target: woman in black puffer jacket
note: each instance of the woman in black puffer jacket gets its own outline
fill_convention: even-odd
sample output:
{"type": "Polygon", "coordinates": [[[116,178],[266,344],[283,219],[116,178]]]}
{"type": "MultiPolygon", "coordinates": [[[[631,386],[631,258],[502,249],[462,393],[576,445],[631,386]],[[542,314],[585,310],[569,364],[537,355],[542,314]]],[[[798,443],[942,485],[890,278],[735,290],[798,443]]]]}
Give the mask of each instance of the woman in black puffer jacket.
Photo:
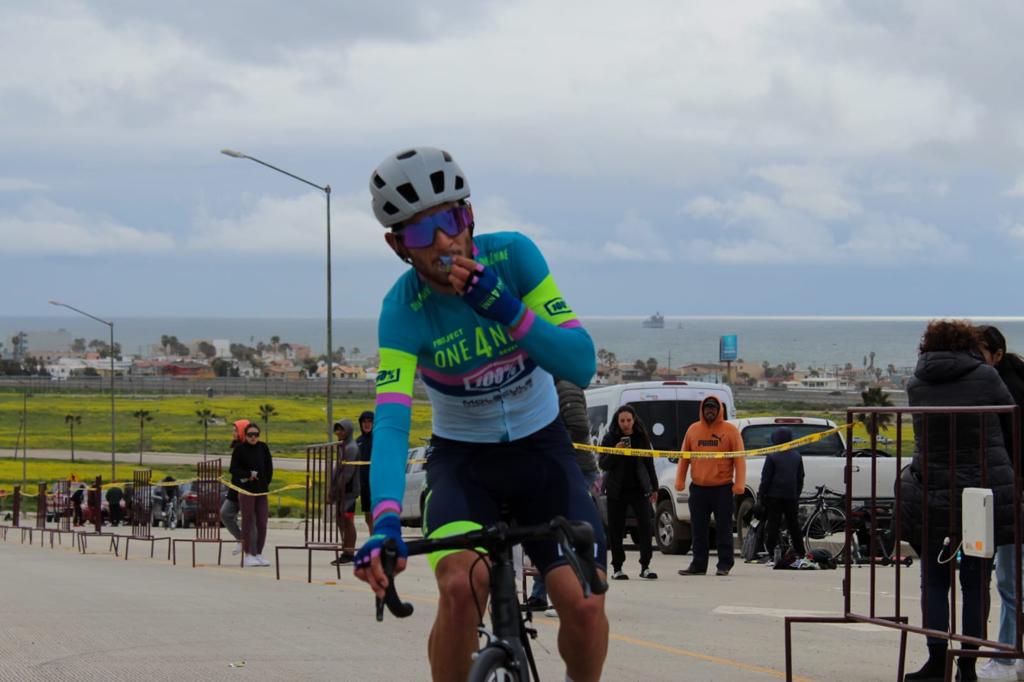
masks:
{"type": "MultiPolygon", "coordinates": [[[[911,464],[900,477],[902,533],[920,556],[922,568],[922,605],[927,607],[924,627],[941,631],[949,629],[948,597],[950,581],[948,561],[953,559],[961,541],[961,497],[964,487],[985,487],[994,491],[996,545],[1013,541],[1013,471],[1004,442],[999,415],[956,415],[955,474],[951,486],[950,475],[949,415],[913,415],[916,451],[911,464]],[[980,445],[982,422],[984,426],[986,476],[983,486],[980,445]],[[928,533],[923,534],[923,512],[927,503],[928,533]]],[[[922,337],[918,365],[906,388],[910,407],[1013,405],[1013,399],[995,369],[985,363],[980,353],[980,333],[968,321],[931,321],[922,337]]],[[[987,615],[991,560],[964,555],[960,564],[960,581],[963,594],[962,634],[981,637],[987,615]]],[[[906,675],[905,680],[943,680],[947,640],[928,637],[929,660],[920,671],[906,675]]],[[[960,658],[960,680],[977,680],[973,659],[960,658]]]]}

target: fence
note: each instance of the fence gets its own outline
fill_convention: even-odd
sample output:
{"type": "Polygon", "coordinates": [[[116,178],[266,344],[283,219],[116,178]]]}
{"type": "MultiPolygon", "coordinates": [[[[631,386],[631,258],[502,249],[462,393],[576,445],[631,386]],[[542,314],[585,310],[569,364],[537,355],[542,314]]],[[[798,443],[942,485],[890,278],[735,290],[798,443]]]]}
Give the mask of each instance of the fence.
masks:
{"type": "MultiPolygon", "coordinates": [[[[284,546],[279,545],[275,547],[275,564],[277,580],[280,580],[280,550],[302,550],[307,552],[307,582],[312,582],[312,556],[314,551],[334,551],[336,563],[342,550],[342,537],[336,521],[337,513],[336,504],[329,501],[330,487],[340,454],[337,444],[323,444],[306,447],[306,484],[304,535],[304,545],[284,546]]],[[[340,565],[336,564],[338,580],[340,578],[340,565]]]]}
{"type": "Polygon", "coordinates": [[[176,566],[176,545],[180,542],[189,542],[192,546],[192,568],[196,567],[196,543],[216,543],[218,547],[218,566],[222,560],[223,541],[220,536],[220,513],[222,484],[220,480],[222,471],[220,458],[196,463],[197,475],[190,494],[195,494],[196,513],[195,520],[196,537],[192,538],[174,538],[173,543],[173,562],[176,566]]]}
{"type": "Polygon", "coordinates": [[[67,480],[59,480],[54,482],[48,510],[55,527],[47,529],[50,535],[50,547],[54,547],[54,535],[61,545],[64,534],[74,534],[71,526],[72,516],[71,495],[70,488],[71,482],[67,480]]]}
{"type": "Polygon", "coordinates": [[[171,537],[156,537],[152,535],[152,486],[151,481],[152,473],[151,469],[136,469],[133,473],[132,489],[127,497],[130,501],[130,507],[129,511],[132,528],[131,534],[125,537],[124,560],[128,561],[130,544],[132,540],[151,543],[151,559],[155,554],[155,542],[160,541],[168,541],[168,560],[171,554],[171,537]]]}
{"type": "Polygon", "coordinates": [[[102,527],[103,516],[102,511],[102,503],[103,493],[102,476],[97,476],[93,485],[86,490],[87,508],[89,516],[87,522],[93,524],[94,530],[90,531],[84,530],[78,532],[77,537],[80,550],[83,554],[87,553],[87,537],[110,537],[109,549],[113,551],[115,556],[119,554],[118,543],[118,538],[117,534],[103,532],[102,527]]]}
{"type": "Polygon", "coordinates": [[[887,539],[874,513],[870,514],[867,531],[869,539],[867,613],[859,612],[853,603],[854,526],[853,517],[853,475],[855,467],[851,438],[847,443],[845,478],[845,560],[843,584],[843,615],[838,617],[792,616],[785,619],[786,680],[793,680],[792,649],[792,625],[796,623],[865,623],[901,631],[897,679],[903,680],[907,633],[920,634],[962,645],[947,649],[945,679],[951,681],[954,658],[1024,658],[1021,639],[1022,629],[1021,517],[1020,408],[1013,406],[849,408],[846,421],[852,424],[856,414],[866,415],[871,433],[871,490],[869,511],[878,508],[877,426],[882,415],[896,415],[895,455],[900,479],[896,480],[892,535],[887,539]],[[988,639],[987,620],[990,571],[984,565],[980,573],[982,608],[982,631],[980,636],[967,635],[957,631],[957,572],[956,549],[952,550],[948,561],[931,566],[935,551],[929,538],[930,526],[928,503],[945,491],[949,496],[948,527],[952,536],[959,525],[961,487],[957,486],[957,450],[969,447],[979,458],[981,488],[988,485],[988,462],[986,454],[987,419],[1012,419],[1010,460],[1013,470],[1013,539],[1016,640],[1010,645],[988,639]],[[946,630],[924,627],[928,620],[928,601],[922,598],[922,626],[911,625],[901,602],[902,593],[903,543],[905,539],[912,544],[920,542],[922,590],[927,585],[930,571],[949,570],[949,588],[948,592],[949,622],[946,630]],[[904,504],[900,482],[915,472],[903,470],[903,415],[910,415],[921,422],[915,427],[919,448],[921,499],[921,538],[904,538],[901,518],[904,504]],[[948,485],[945,489],[929,488],[929,460],[936,450],[929,448],[929,437],[944,432],[949,444],[948,485]],[[879,606],[878,574],[880,566],[894,570],[893,612],[883,615],[879,606]],[[876,546],[893,548],[891,556],[876,557],[876,546]],[[977,446],[966,441],[976,424],[978,432],[977,446]]]}

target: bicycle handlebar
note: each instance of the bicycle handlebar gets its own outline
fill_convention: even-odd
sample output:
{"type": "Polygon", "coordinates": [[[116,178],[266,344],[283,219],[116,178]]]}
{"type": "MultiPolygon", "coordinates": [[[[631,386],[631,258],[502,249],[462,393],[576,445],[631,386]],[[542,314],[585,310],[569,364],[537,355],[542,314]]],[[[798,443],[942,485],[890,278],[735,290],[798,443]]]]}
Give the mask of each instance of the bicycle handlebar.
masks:
{"type": "MultiPolygon", "coordinates": [[[[444,538],[426,539],[407,543],[409,556],[448,550],[462,550],[480,548],[496,553],[520,543],[531,540],[554,539],[558,541],[563,555],[579,579],[585,598],[595,594],[604,594],[609,586],[598,574],[593,555],[594,549],[594,533],[590,524],[583,522],[571,522],[558,515],[548,523],[535,526],[511,527],[502,521],[486,528],[444,538]]],[[[396,617],[405,618],[412,614],[415,607],[400,598],[395,587],[394,571],[397,561],[397,552],[394,540],[388,540],[382,545],[380,557],[388,582],[384,598],[376,598],[376,619],[382,622],[384,606],[396,617]]]]}

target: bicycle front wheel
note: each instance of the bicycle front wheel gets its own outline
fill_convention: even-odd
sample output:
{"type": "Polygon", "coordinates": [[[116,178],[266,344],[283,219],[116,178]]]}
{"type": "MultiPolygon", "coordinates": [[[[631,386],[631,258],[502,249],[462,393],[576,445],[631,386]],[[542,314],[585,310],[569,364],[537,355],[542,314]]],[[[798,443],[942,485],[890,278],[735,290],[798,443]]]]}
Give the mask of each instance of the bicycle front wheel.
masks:
{"type": "Polygon", "coordinates": [[[512,665],[514,661],[510,658],[505,650],[499,647],[491,646],[480,651],[474,661],[467,678],[467,682],[528,682],[528,675],[522,677],[519,671],[512,665]]]}
{"type": "Polygon", "coordinates": [[[809,553],[814,550],[819,549],[827,551],[833,559],[837,560],[844,554],[846,538],[845,532],[846,520],[845,512],[833,507],[823,507],[812,514],[806,524],[804,533],[805,551],[809,553]]]}

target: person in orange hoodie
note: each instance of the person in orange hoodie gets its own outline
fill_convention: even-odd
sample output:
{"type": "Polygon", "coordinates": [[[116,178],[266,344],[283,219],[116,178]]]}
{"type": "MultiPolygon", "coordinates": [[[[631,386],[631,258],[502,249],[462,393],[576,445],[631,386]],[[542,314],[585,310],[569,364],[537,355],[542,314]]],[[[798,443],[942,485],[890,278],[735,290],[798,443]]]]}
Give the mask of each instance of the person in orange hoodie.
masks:
{"type": "MultiPolygon", "coordinates": [[[[689,504],[691,522],[693,558],[689,566],[678,571],[680,575],[703,575],[707,572],[709,557],[709,531],[711,514],[715,516],[718,557],[716,575],[727,576],[734,565],[733,530],[733,496],[744,493],[746,468],[744,457],[701,458],[679,458],[675,487],[680,492],[685,490],[688,470],[691,477],[689,504]]],[[[681,450],[692,452],[725,452],[742,451],[744,447],[738,429],[732,424],[725,421],[724,409],[716,397],[710,396],[701,401],[700,420],[688,427],[681,450]]]]}

